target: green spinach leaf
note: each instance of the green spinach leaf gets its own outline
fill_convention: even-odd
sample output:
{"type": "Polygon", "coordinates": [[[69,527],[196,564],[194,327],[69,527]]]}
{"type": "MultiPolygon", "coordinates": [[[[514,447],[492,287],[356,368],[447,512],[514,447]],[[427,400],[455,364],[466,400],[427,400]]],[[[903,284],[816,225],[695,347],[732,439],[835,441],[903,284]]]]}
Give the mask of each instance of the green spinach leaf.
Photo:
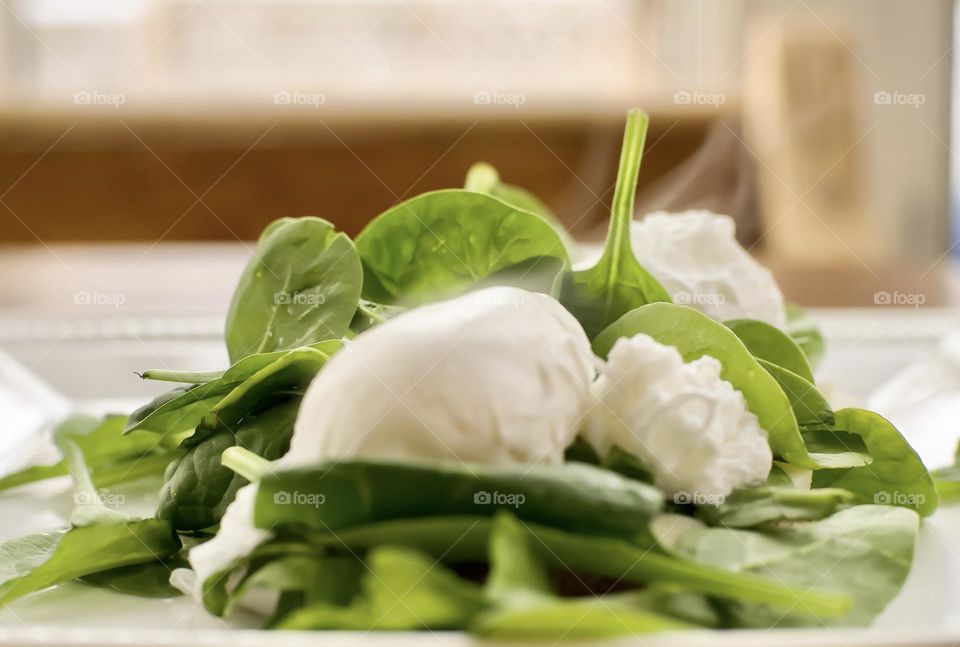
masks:
{"type": "Polygon", "coordinates": [[[752,573],[801,590],[812,587],[847,595],[853,600],[853,606],[847,614],[835,619],[795,613],[805,611],[800,605],[789,614],[741,601],[724,602],[734,626],[767,628],[812,625],[866,625],[884,608],[900,589],[910,569],[919,524],[917,514],[903,508],[863,505],[841,511],[821,521],[792,525],[783,529],[755,531],[705,527],[687,518],[664,517],[654,522],[655,533],[670,551],[701,563],[740,573],[752,573]]]}
{"type": "Polygon", "coordinates": [[[557,466],[535,466],[501,467],[447,463],[428,464],[342,461],[317,467],[266,473],[259,482],[254,523],[267,529],[277,524],[294,524],[321,530],[344,528],[353,525],[388,519],[457,514],[493,515],[499,509],[514,509],[521,518],[588,533],[607,533],[631,536],[645,528],[647,520],[662,508],[662,494],[652,486],[586,464],[574,463],[557,466]]]}
{"type": "Polygon", "coordinates": [[[65,530],[26,536],[0,544],[0,604],[6,604],[24,595],[83,576],[128,565],[150,562],[176,553],[182,545],[168,523],[151,519],[88,525],[65,530]]]}
{"type": "Polygon", "coordinates": [[[960,500],[960,445],[959,443],[954,456],[954,464],[931,472],[940,501],[948,502],[954,502],[960,500]]]}
{"type": "Polygon", "coordinates": [[[92,586],[112,590],[122,594],[148,598],[170,598],[182,595],[181,591],[169,583],[170,574],[176,568],[188,568],[189,564],[181,552],[164,559],[145,563],[119,567],[79,577],[77,581],[92,586]]]}
{"type": "Polygon", "coordinates": [[[239,488],[246,484],[247,480],[221,464],[221,455],[228,447],[241,446],[268,460],[280,458],[288,449],[300,400],[295,398],[244,420],[236,431],[220,430],[190,446],[182,458],[171,464],[164,484],[160,491],[156,517],[169,521],[177,531],[202,530],[216,525],[239,488]]]}
{"type": "Polygon", "coordinates": [[[345,234],[335,232],[333,225],[319,218],[307,217],[298,219],[284,218],[273,222],[264,230],[258,242],[255,255],[242,274],[227,315],[225,338],[231,361],[235,362],[250,355],[305,346],[324,340],[341,338],[347,331],[358,305],[363,278],[361,263],[354,245],[345,234]]]}
{"type": "MultiPolygon", "coordinates": [[[[153,435],[142,432],[124,435],[125,416],[114,415],[98,418],[77,414],[68,418],[55,429],[53,441],[62,452],[68,443],[78,446],[96,487],[108,487],[117,483],[131,481],[148,476],[160,475],[168,462],[177,456],[177,451],[169,445],[161,442],[153,435]]],[[[6,476],[0,479],[0,491],[47,479],[69,475],[68,461],[64,458],[54,464],[33,466],[6,476]]]]}
{"type": "MultiPolygon", "coordinates": [[[[850,601],[846,596],[820,591],[815,587],[793,588],[755,575],[735,573],[663,554],[652,547],[617,538],[578,534],[523,521],[523,526],[533,538],[530,543],[537,551],[537,558],[549,567],[593,574],[636,583],[660,582],[723,598],[743,600],[832,617],[841,615],[849,609],[850,601]]],[[[309,543],[333,550],[360,550],[384,544],[415,547],[449,563],[461,561],[481,561],[486,558],[493,521],[490,517],[454,516],[395,520],[323,532],[307,532],[309,543]]],[[[282,533],[287,528],[277,527],[282,533]]]]}
{"type": "Polygon", "coordinates": [[[767,323],[750,319],[737,319],[724,322],[727,327],[731,329],[757,359],[763,360],[793,372],[808,382],[814,384],[814,377],[809,363],[803,351],[786,333],[767,323]]]}
{"type": "Polygon", "coordinates": [[[835,487],[852,491],[860,503],[872,503],[904,506],[915,510],[923,516],[928,516],[935,511],[938,501],[937,492],[930,474],[915,451],[891,423],[876,413],[860,409],[850,408],[838,410],[836,414],[836,429],[860,436],[865,443],[873,460],[869,465],[847,469],[820,470],[813,474],[813,487],[835,487]]]}
{"type": "Polygon", "coordinates": [[[478,585],[461,579],[428,555],[411,548],[383,546],[370,551],[365,561],[368,571],[364,578],[361,593],[349,606],[343,607],[324,602],[303,607],[288,614],[277,623],[277,629],[339,629],[372,630],[456,629],[464,627],[486,604],[478,585]]]}
{"type": "Polygon", "coordinates": [[[561,302],[575,315],[591,339],[623,315],[637,307],[653,302],[671,302],[670,296],[654,277],[641,266],[634,255],[630,235],[630,224],[632,220],[637,180],[649,119],[645,112],[633,109],[628,114],[615,191],[608,235],[601,257],[594,267],[565,274],[560,297],[561,302]]]}
{"type": "MultiPolygon", "coordinates": [[[[422,194],[393,207],[375,218],[358,236],[356,243],[364,268],[363,297],[379,303],[415,305],[456,295],[494,275],[533,259],[557,259],[560,263],[552,268],[566,267],[568,261],[565,246],[551,226],[538,217],[485,194],[457,189],[448,189],[422,194]]],[[[539,289],[548,292],[557,278],[553,273],[539,289]]],[[[524,279],[513,278],[526,288],[535,289],[524,279]]],[[[525,276],[533,269],[527,264],[520,276],[525,276]]]]}

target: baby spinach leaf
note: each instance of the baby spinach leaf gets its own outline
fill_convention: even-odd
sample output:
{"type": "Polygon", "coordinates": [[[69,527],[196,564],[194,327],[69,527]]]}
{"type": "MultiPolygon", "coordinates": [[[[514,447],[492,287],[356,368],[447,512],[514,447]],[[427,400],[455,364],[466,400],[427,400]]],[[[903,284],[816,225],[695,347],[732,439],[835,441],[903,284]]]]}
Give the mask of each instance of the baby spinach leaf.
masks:
{"type": "Polygon", "coordinates": [[[803,308],[795,304],[787,303],[786,308],[787,321],[786,332],[804,353],[811,367],[815,369],[821,363],[825,350],[825,342],[819,327],[803,308]]]}
{"type": "Polygon", "coordinates": [[[820,470],[813,474],[813,487],[835,487],[852,491],[859,502],[898,505],[914,509],[923,516],[930,516],[937,507],[938,499],[933,480],[918,455],[895,427],[880,415],[863,409],[850,408],[838,410],[836,414],[836,429],[860,436],[866,444],[873,461],[869,465],[847,469],[820,470]]]}
{"type": "Polygon", "coordinates": [[[808,382],[814,383],[814,378],[809,362],[801,349],[786,333],[767,323],[750,319],[737,319],[724,322],[727,327],[731,329],[757,359],[763,360],[793,372],[808,382]]]}
{"type": "MultiPolygon", "coordinates": [[[[169,446],[159,442],[155,436],[143,432],[124,435],[125,416],[115,415],[98,418],[82,415],[76,415],[68,418],[54,430],[54,442],[61,451],[69,444],[77,445],[97,487],[107,487],[117,483],[162,473],[164,465],[175,456],[175,450],[169,446]]],[[[67,475],[69,471],[68,463],[65,458],[55,463],[30,467],[0,479],[0,491],[34,482],[67,475]]]]}
{"type": "Polygon", "coordinates": [[[247,480],[221,464],[221,455],[228,447],[241,446],[268,460],[280,458],[288,449],[300,400],[295,398],[244,420],[235,433],[226,429],[218,431],[194,444],[189,443],[185,454],[177,461],[171,464],[164,484],[160,491],[156,517],[169,521],[177,531],[201,530],[216,525],[239,488],[246,484],[247,480]]]}
{"type": "MultiPolygon", "coordinates": [[[[532,536],[538,559],[551,567],[598,575],[635,583],[661,582],[722,598],[743,600],[832,617],[841,615],[848,610],[850,601],[846,596],[820,591],[814,587],[792,588],[755,575],[735,573],[663,554],[652,548],[618,538],[578,534],[523,521],[523,526],[532,536]]],[[[310,543],[334,550],[359,550],[383,544],[410,546],[429,553],[447,563],[484,560],[493,523],[490,517],[452,516],[395,520],[325,532],[308,533],[310,543]]]]}
{"type": "MultiPolygon", "coordinates": [[[[363,297],[379,303],[414,305],[449,297],[462,292],[492,275],[532,259],[543,258],[558,259],[565,268],[568,259],[564,244],[552,227],[540,218],[488,195],[459,189],[448,189],[422,194],[389,209],[373,220],[357,238],[356,243],[364,268],[363,297]]],[[[540,289],[548,292],[556,278],[555,273],[540,289]]]]}
{"type": "MultiPolygon", "coordinates": [[[[675,527],[654,533],[664,539],[670,551],[701,563],[740,573],[752,573],[801,590],[812,587],[847,595],[853,600],[853,606],[847,614],[835,619],[777,611],[741,601],[725,604],[735,626],[765,628],[832,624],[861,626],[868,624],[898,593],[910,569],[919,524],[917,514],[903,508],[863,505],[841,511],[821,521],[797,524],[777,530],[751,531],[723,528],[709,528],[685,518],[675,527]]],[[[657,519],[655,527],[672,523],[673,519],[657,519]]],[[[804,610],[798,605],[794,612],[804,610]]]]}
{"type": "Polygon", "coordinates": [[[533,539],[516,518],[504,511],[495,516],[490,537],[490,571],[483,590],[494,607],[478,615],[471,625],[471,631],[490,638],[507,639],[559,639],[565,637],[588,638],[645,632],[684,627],[688,625],[652,612],[638,605],[625,603],[624,597],[606,596],[600,601],[596,598],[562,599],[553,594],[546,567],[538,560],[537,551],[531,543],[533,539]]]}
{"type": "Polygon", "coordinates": [[[477,162],[468,170],[464,186],[467,191],[487,194],[497,198],[516,208],[535,214],[559,230],[561,226],[552,212],[542,201],[529,191],[520,187],[508,184],[503,182],[496,168],[486,162],[477,162]]]}
{"type": "Polygon", "coordinates": [[[294,554],[267,559],[265,564],[256,567],[241,580],[224,611],[224,615],[229,615],[234,607],[246,596],[256,591],[269,591],[279,594],[276,608],[266,626],[272,628],[293,611],[305,607],[327,605],[343,607],[349,604],[360,591],[360,586],[365,569],[361,561],[350,555],[322,556],[294,554]]]}
{"type": "Polygon", "coordinates": [[[463,580],[426,554],[411,548],[383,546],[372,550],[364,561],[369,571],[364,578],[360,595],[347,607],[335,606],[325,602],[304,607],[288,614],[276,624],[278,629],[333,629],[376,630],[454,629],[464,627],[486,603],[477,584],[463,580]]]}
{"type": "Polygon", "coordinates": [[[685,361],[689,362],[706,355],[716,358],[722,365],[721,376],[743,394],[749,409],[756,415],[761,426],[767,431],[774,454],[795,465],[809,469],[820,468],[818,461],[807,452],[788,397],[774,377],[769,374],[751,354],[747,348],[730,329],[690,307],[665,303],[653,303],[631,311],[606,328],[593,342],[594,353],[605,358],[618,339],[642,333],[649,335],[659,342],[676,347],[685,361]]]}
{"type": "Polygon", "coordinates": [[[662,508],[662,494],[652,486],[586,464],[574,463],[555,466],[531,466],[501,467],[444,463],[429,464],[343,461],[317,467],[268,473],[261,479],[256,499],[255,524],[268,529],[276,524],[295,524],[322,530],[343,528],[362,523],[398,518],[458,514],[492,515],[499,509],[513,509],[520,518],[589,533],[607,533],[630,536],[645,528],[647,519],[662,508]]]}
{"type": "Polygon", "coordinates": [[[705,506],[698,509],[698,515],[712,525],[721,525],[734,528],[748,528],[774,524],[785,521],[814,521],[830,516],[844,506],[852,505],[855,498],[851,492],[837,488],[819,488],[806,490],[784,485],[770,485],[766,484],[734,491],[719,507],[705,506]]]}
{"type": "Polygon", "coordinates": [[[578,319],[591,339],[623,315],[637,307],[653,302],[671,302],[670,296],[654,277],[642,267],[635,257],[630,236],[630,225],[633,215],[636,186],[649,119],[643,111],[631,110],[628,114],[612,208],[609,231],[601,257],[594,267],[565,274],[560,300],[578,319]]]}
{"type": "Polygon", "coordinates": [[[235,362],[250,355],[305,346],[324,340],[341,338],[347,330],[358,305],[363,277],[361,263],[353,244],[344,233],[336,233],[332,224],[316,217],[278,219],[265,228],[258,242],[255,255],[242,274],[227,315],[225,338],[231,361],[235,362]]]}
{"type": "Polygon", "coordinates": [[[214,405],[203,418],[200,424],[207,429],[232,429],[250,413],[262,408],[264,403],[277,394],[284,396],[302,393],[329,359],[331,353],[312,347],[305,347],[288,351],[280,358],[259,370],[235,387],[214,405]]]}
{"type": "Polygon", "coordinates": [[[193,429],[230,394],[239,389],[231,401],[236,402],[243,394],[264,392],[263,385],[253,386],[269,377],[271,384],[284,388],[301,388],[305,385],[302,377],[309,372],[309,368],[317,365],[322,356],[303,351],[312,349],[323,354],[327,359],[341,347],[342,343],[338,340],[326,340],[295,351],[278,351],[245,357],[234,364],[217,378],[207,383],[189,385],[162,395],[130,415],[126,429],[127,433],[139,430],[151,431],[165,435],[173,435],[193,429]],[[292,376],[298,379],[289,384],[278,383],[277,373],[281,376],[292,376]],[[304,361],[304,366],[290,367],[300,361],[304,361]],[[272,366],[281,360],[285,361],[277,366],[272,366]]]}
{"type": "Polygon", "coordinates": [[[809,430],[833,429],[834,421],[833,411],[826,399],[811,382],[797,374],[781,366],[762,359],[758,359],[759,364],[777,381],[789,399],[796,421],[802,433],[809,430]]]}
{"type": "Polygon", "coordinates": [[[127,565],[150,562],[173,554],[181,548],[180,542],[168,523],[151,519],[73,527],[68,530],[29,535],[0,544],[0,604],[6,604],[26,594],[90,574],[127,565]]]}
{"type": "Polygon", "coordinates": [[[100,588],[109,589],[127,595],[149,598],[170,598],[182,595],[181,591],[170,584],[170,574],[176,568],[188,568],[189,564],[180,552],[167,558],[145,563],[119,567],[83,576],[78,579],[81,583],[100,588]]]}

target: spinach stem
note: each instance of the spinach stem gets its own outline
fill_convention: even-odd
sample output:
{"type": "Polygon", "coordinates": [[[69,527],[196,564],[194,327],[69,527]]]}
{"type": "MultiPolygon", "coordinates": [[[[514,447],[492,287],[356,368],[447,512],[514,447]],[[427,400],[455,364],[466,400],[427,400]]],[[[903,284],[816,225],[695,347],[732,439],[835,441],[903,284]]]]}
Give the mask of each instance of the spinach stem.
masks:
{"type": "Polygon", "coordinates": [[[624,253],[633,254],[630,242],[630,224],[633,218],[636,188],[649,121],[649,117],[643,110],[632,110],[628,112],[612,208],[609,230],[603,254],[615,258],[624,253]]]}
{"type": "Polygon", "coordinates": [[[223,451],[220,463],[251,482],[258,482],[270,469],[270,461],[242,447],[234,446],[223,451]]]}
{"type": "Polygon", "coordinates": [[[384,323],[386,320],[386,318],[382,316],[373,309],[366,306],[362,304],[358,304],[358,309],[366,316],[372,319],[378,323],[384,323]]]}
{"type": "Polygon", "coordinates": [[[488,163],[478,162],[471,167],[467,174],[464,186],[465,190],[481,193],[491,193],[496,187],[499,182],[499,175],[496,169],[488,163]]]}
{"type": "Polygon", "coordinates": [[[151,369],[139,374],[142,379],[171,382],[196,384],[208,382],[222,377],[224,371],[194,372],[177,371],[157,369],[151,369]]]}

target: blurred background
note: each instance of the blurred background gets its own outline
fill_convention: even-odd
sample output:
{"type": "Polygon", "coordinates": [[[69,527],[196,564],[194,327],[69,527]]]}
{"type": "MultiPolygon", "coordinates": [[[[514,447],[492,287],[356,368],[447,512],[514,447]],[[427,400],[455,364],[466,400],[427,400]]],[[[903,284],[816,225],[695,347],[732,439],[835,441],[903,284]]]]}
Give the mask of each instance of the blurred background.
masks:
{"type": "Polygon", "coordinates": [[[605,228],[625,110],[640,105],[652,114],[637,210],[708,208],[737,218],[741,240],[777,273],[790,299],[809,305],[872,305],[888,291],[892,306],[956,303],[951,257],[956,236],[951,218],[951,130],[954,4],[947,0],[726,0],[20,0],[5,0],[0,18],[0,307],[64,311],[77,317],[78,307],[221,310],[261,227],[278,216],[319,215],[353,235],[381,210],[420,191],[461,185],[469,164],[482,159],[497,165],[506,181],[530,188],[548,203],[579,240],[599,240],[605,228]]]}

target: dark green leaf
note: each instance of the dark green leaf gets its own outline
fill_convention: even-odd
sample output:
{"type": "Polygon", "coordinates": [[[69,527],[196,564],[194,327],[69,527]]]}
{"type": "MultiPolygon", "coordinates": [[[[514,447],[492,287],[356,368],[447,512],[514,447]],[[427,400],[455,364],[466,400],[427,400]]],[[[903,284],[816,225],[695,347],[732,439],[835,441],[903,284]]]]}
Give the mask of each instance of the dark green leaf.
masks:
{"type": "Polygon", "coordinates": [[[221,455],[227,447],[241,446],[269,460],[277,459],[288,451],[300,400],[294,399],[244,420],[235,433],[228,430],[218,431],[190,447],[181,459],[172,464],[159,496],[157,517],[168,521],[179,531],[199,530],[216,525],[239,488],[248,483],[245,479],[221,464],[221,455]]]}
{"type": "Polygon", "coordinates": [[[662,494],[652,486],[586,464],[572,463],[553,467],[537,466],[500,467],[446,463],[428,464],[344,461],[326,464],[320,467],[273,472],[264,476],[258,488],[255,521],[258,526],[268,528],[276,524],[294,524],[321,530],[336,529],[379,520],[437,515],[466,514],[491,515],[500,509],[510,509],[521,518],[588,533],[607,533],[630,536],[645,528],[647,520],[662,507],[662,494]]]}
{"type": "Polygon", "coordinates": [[[801,349],[792,338],[777,328],[764,322],[748,319],[737,319],[724,322],[740,339],[755,357],[786,369],[798,375],[808,382],[813,383],[814,379],[809,362],[801,349]]]}
{"type": "Polygon", "coordinates": [[[861,503],[898,505],[914,509],[924,516],[928,516],[935,511],[938,501],[937,493],[931,476],[915,451],[891,423],[876,413],[859,409],[850,408],[838,410],[836,414],[836,429],[860,436],[865,443],[873,460],[869,465],[848,469],[819,470],[813,474],[813,487],[835,487],[851,491],[861,503]]]}
{"type": "Polygon", "coordinates": [[[325,340],[341,338],[347,330],[359,303],[363,272],[356,249],[345,234],[335,232],[333,225],[319,218],[306,217],[297,219],[285,218],[273,222],[264,230],[258,242],[255,254],[240,279],[227,315],[225,337],[231,360],[235,362],[249,355],[301,347],[325,340]]]}
{"type": "MultiPolygon", "coordinates": [[[[380,303],[413,305],[437,300],[458,294],[493,275],[531,259],[554,258],[566,264],[567,254],[564,244],[552,227],[540,218],[487,195],[458,189],[450,189],[425,193],[393,207],[374,219],[357,238],[356,245],[363,262],[364,272],[363,297],[380,303]]],[[[554,275],[542,289],[547,292],[555,279],[554,275]]]]}
{"type": "Polygon", "coordinates": [[[168,523],[156,520],[134,520],[129,522],[90,525],[57,532],[26,536],[0,544],[0,604],[6,604],[26,594],[97,572],[133,564],[144,563],[172,555],[181,548],[180,542],[168,523]]]}

